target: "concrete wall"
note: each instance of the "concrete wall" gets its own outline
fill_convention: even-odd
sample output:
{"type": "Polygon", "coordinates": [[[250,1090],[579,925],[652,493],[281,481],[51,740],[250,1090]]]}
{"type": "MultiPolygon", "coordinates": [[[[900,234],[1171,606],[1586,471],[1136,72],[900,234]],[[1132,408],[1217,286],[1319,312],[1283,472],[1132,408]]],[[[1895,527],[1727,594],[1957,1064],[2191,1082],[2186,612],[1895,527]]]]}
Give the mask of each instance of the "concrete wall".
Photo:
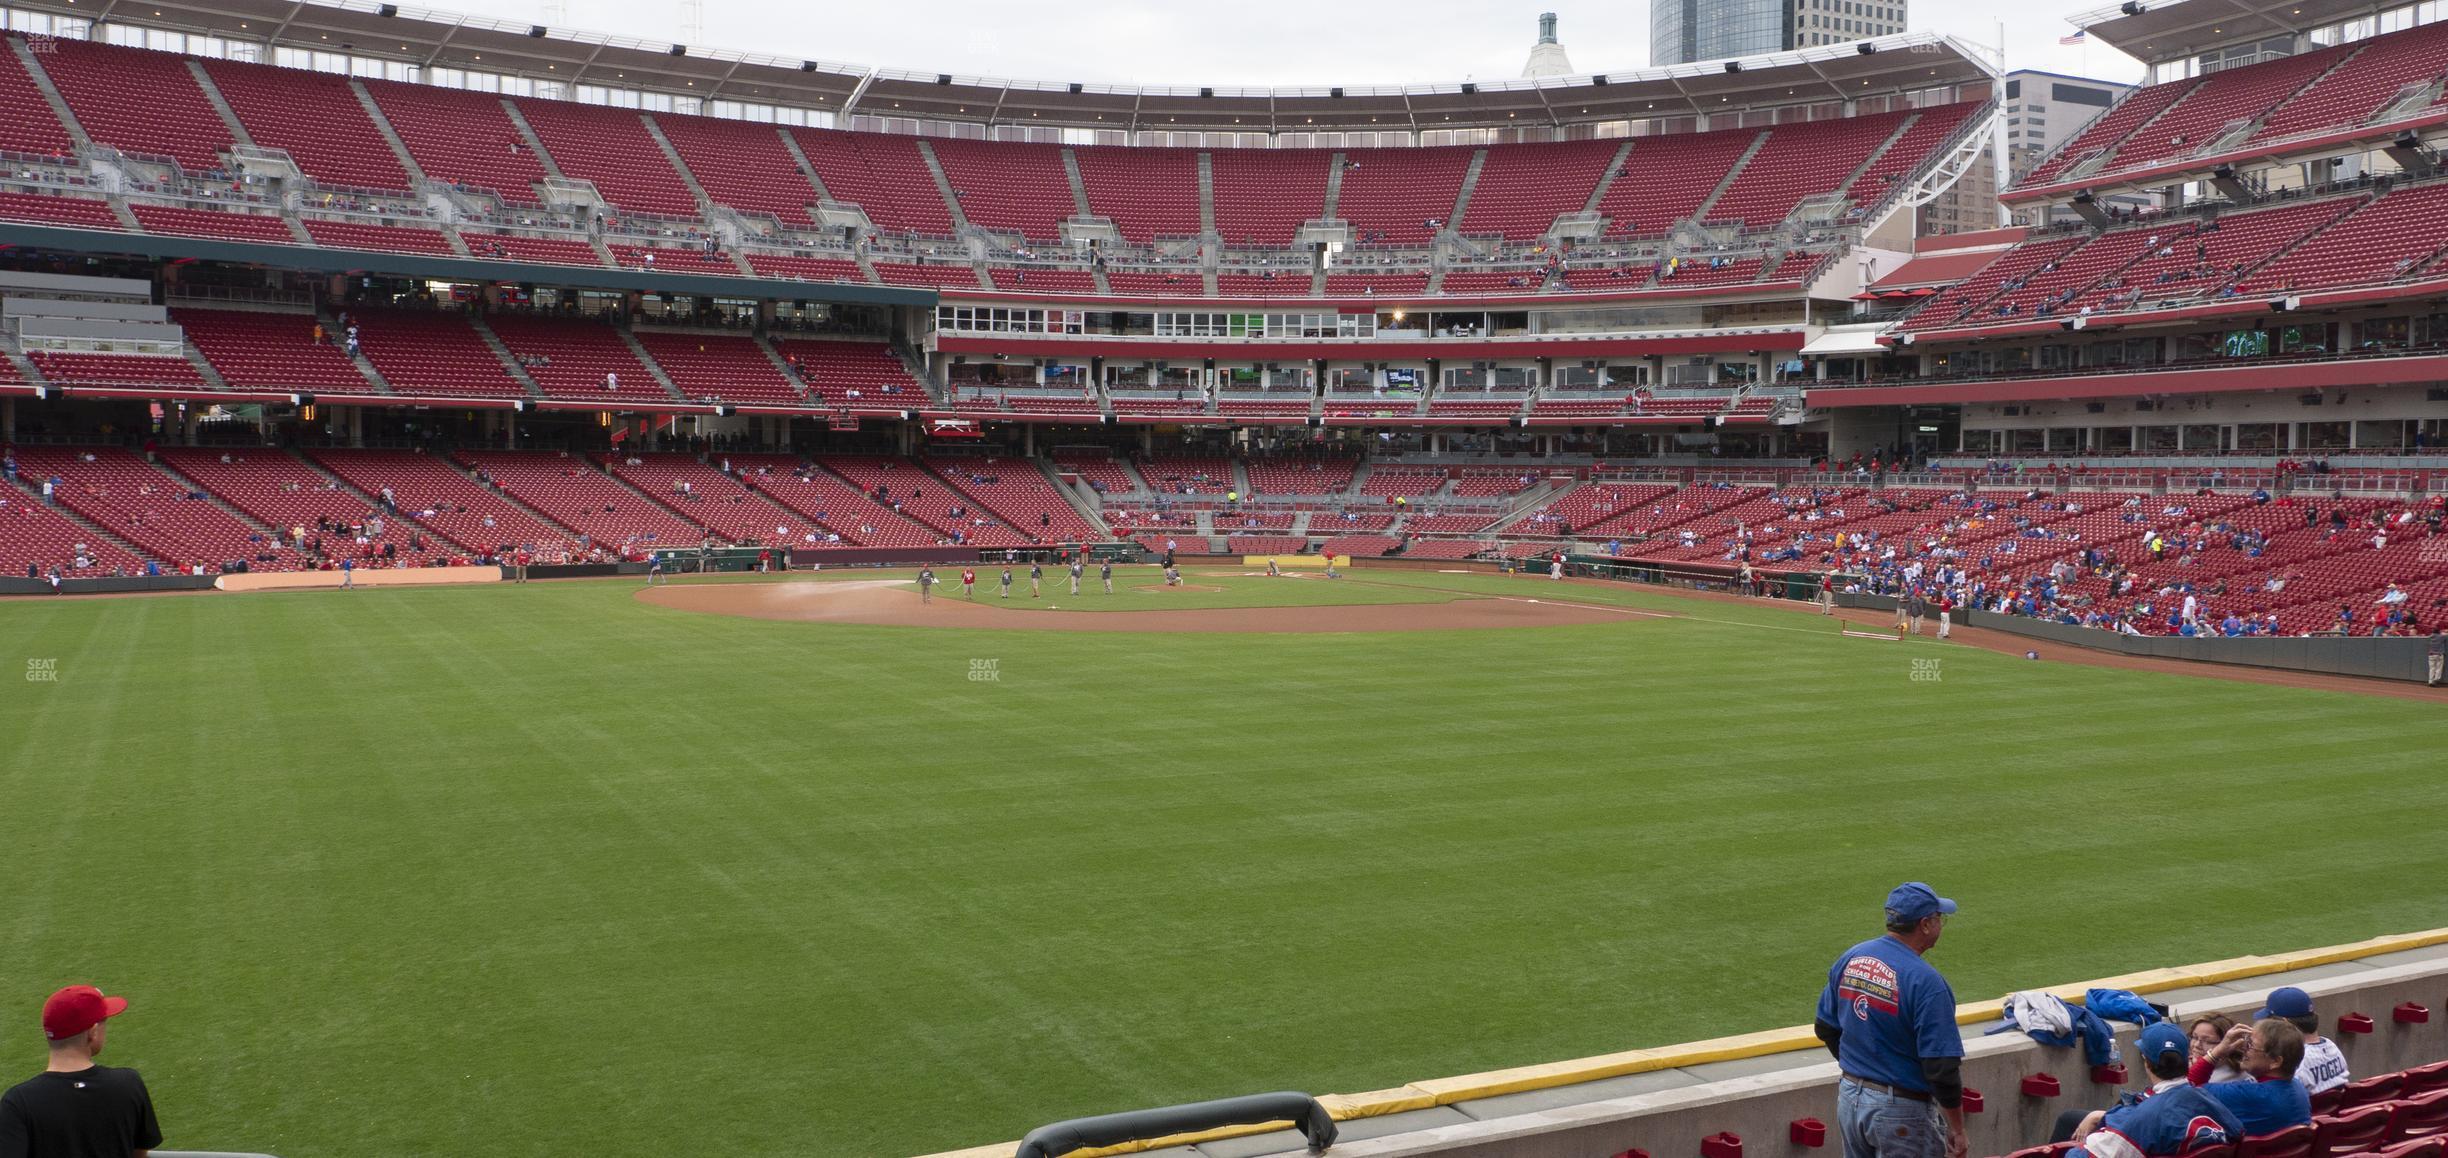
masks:
{"type": "MultiPolygon", "coordinates": [[[[1406,1158],[1417,1155],[1470,1155],[1474,1158],[1609,1158],[1639,1149],[1654,1158],[1698,1158],[1701,1138],[1724,1132],[1741,1137],[1744,1158],[1837,1158],[1842,1145],[1834,1130],[1836,1066],[1822,1049],[1804,1048],[1762,1056],[1701,1063],[1560,1087],[1467,1100],[1341,1123],[1342,1137],[1329,1153],[1350,1158],[1406,1158]],[[1813,1117],[1830,1127],[1824,1148],[1795,1145],[1788,1136],[1792,1122],[1813,1117]]],[[[2448,944],[2401,950],[2151,993],[2150,999],[2172,1006],[2179,1021],[2217,1011],[2242,1020],[2258,1009],[2269,989],[2290,984],[2306,988],[2357,1076],[2370,1076],[2448,1058],[2448,944]],[[2351,1011],[2370,1015],[2376,1026],[2371,1035],[2335,1034],[2338,1017],[2351,1011]],[[2432,1010],[2428,1024],[2396,1024],[2390,1011],[2409,1000],[2432,1010]]],[[[2043,1047],[2018,1031],[1983,1036],[1988,1023],[1964,1026],[1966,1087],[1982,1094],[1983,1109],[1967,1115],[1969,1153],[1977,1158],[2044,1142],[2058,1113],[2105,1106],[2122,1087],[2095,1084],[2080,1047],[2043,1047]],[[2057,1078],[2061,1092],[2052,1098],[2020,1093],[2024,1077],[2044,1073],[2057,1078]]],[[[1301,1137],[1287,1130],[1147,1151],[1165,1158],[1259,1158],[1304,1152],[1301,1137]]],[[[2137,1027],[2117,1024],[2117,1050],[2137,1083],[2143,1075],[2130,1053],[2137,1027]]],[[[985,1155],[995,1147],[961,1153],[985,1155]]]]}

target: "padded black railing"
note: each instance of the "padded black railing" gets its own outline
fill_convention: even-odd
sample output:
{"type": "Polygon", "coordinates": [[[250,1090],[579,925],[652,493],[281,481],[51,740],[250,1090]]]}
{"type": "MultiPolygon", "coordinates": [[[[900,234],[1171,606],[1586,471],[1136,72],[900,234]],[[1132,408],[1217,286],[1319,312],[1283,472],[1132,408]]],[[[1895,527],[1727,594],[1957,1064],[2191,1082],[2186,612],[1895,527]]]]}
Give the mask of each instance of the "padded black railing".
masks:
{"type": "Polygon", "coordinates": [[[1306,1138],[1311,1153],[1323,1153],[1337,1138],[1337,1126],[1322,1105],[1310,1095],[1293,1092],[1278,1092],[1104,1115],[1048,1124],[1030,1132],[1019,1145],[1015,1158],[1057,1158],[1085,1148],[1110,1146],[1193,1131],[1287,1120],[1306,1138]]]}

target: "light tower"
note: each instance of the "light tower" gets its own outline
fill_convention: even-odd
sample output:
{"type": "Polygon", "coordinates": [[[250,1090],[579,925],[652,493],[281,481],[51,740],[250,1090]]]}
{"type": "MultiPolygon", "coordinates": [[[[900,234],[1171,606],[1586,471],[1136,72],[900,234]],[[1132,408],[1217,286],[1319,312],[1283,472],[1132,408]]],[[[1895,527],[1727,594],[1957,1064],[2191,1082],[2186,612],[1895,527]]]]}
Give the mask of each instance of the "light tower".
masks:
{"type": "Polygon", "coordinates": [[[1557,17],[1555,13],[1542,13],[1539,18],[1540,34],[1521,75],[1525,78],[1570,75],[1573,71],[1565,51],[1556,38],[1557,17]]]}

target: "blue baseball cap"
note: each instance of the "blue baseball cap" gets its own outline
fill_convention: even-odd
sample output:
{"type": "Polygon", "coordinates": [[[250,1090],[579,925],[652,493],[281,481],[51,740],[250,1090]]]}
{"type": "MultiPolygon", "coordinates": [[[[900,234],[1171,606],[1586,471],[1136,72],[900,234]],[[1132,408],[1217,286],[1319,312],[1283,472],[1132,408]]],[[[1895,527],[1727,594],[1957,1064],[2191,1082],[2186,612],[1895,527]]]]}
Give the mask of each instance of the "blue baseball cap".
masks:
{"type": "Polygon", "coordinates": [[[2266,999],[2264,1008],[2254,1015],[2255,1020],[2270,1018],[2293,1018],[2313,1015],[2314,1009],[2312,999],[2302,988],[2289,986],[2272,990],[2266,999]]]}
{"type": "Polygon", "coordinates": [[[2190,1042],[2186,1033],[2171,1022],[2163,1021],[2143,1028],[2136,1042],[2137,1051],[2146,1065],[2172,1053],[2182,1056],[2190,1052],[2190,1042]]]}
{"type": "Polygon", "coordinates": [[[1889,924],[1899,924],[1918,921],[1932,915],[1947,915],[1957,912],[1956,901],[1938,896],[1926,883],[1908,882],[1896,887],[1887,898],[1885,910],[1889,924]]]}

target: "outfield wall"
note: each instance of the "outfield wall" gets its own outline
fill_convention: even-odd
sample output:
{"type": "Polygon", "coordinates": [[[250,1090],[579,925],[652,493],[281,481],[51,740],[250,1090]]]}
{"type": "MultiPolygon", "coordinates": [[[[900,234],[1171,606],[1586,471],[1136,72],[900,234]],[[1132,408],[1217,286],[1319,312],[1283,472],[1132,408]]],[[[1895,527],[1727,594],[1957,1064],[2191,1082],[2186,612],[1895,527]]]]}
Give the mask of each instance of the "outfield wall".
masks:
{"type": "MultiPolygon", "coordinates": [[[[1320,1097],[1342,1126],[1333,1154],[1369,1158],[1467,1154],[1477,1158],[1609,1158],[1637,1149],[1654,1158],[1698,1158],[1702,1138],[1728,1132],[1742,1139],[1744,1158],[1828,1158],[1842,1147],[1834,1132],[1836,1067],[1807,1025],[1786,1029],[1461,1077],[1420,1081],[1386,1091],[1320,1097]],[[1824,1147],[1801,1146],[1790,1137],[1792,1124],[1806,1117],[1829,1125],[1824,1147]]],[[[2448,928],[2296,953],[2244,958],[2053,987],[2048,991],[2074,1001],[2091,987],[2130,989],[2173,1008],[2179,1020],[2218,1011],[2243,1020],[2259,1009],[2267,990],[2285,984],[2306,988],[2357,1075],[2372,1075],[2448,1058],[2448,928]],[[2356,1011],[2373,1019],[2371,1034],[2337,1033],[2339,1017],[2356,1011]],[[2428,1021],[2401,1024],[2391,1012],[2404,1001],[2426,1007],[2428,1021]]],[[[2067,1109],[2104,1107],[2122,1087],[2096,1083],[2080,1048],[2043,1046],[2019,1032],[1982,1035],[1999,1018],[2000,1000],[1959,1005],[1967,1052],[1962,1074],[1982,1105],[1966,1115],[1970,1155],[1997,1155],[2046,1140],[2056,1116],[2067,1109]],[[2055,1095],[2026,1093],[2023,1082],[2043,1074],[2057,1080],[2055,1095]]],[[[1077,1154],[1087,1156],[1140,1152],[1171,1158],[1248,1158],[1305,1153],[1303,1138],[1282,1127],[1238,1129],[1077,1154]]],[[[2137,1027],[2114,1022],[2121,1062],[2141,1081],[2130,1052],[2137,1027]]],[[[1008,1158],[1013,1145],[968,1149],[944,1158],[1008,1158]]],[[[1932,960],[1945,969],[1943,944],[1932,960]]]]}
{"type": "MultiPolygon", "coordinates": [[[[207,590],[212,588],[215,576],[165,576],[79,579],[63,579],[58,594],[84,595],[207,590]]],[[[54,593],[47,580],[16,578],[0,578],[0,595],[48,596],[54,593]]]]}
{"type": "Polygon", "coordinates": [[[2211,638],[2139,637],[1988,612],[1966,612],[1964,625],[2119,654],[2415,682],[2426,680],[2428,639],[2421,637],[2368,638],[2331,636],[2211,638]]]}

